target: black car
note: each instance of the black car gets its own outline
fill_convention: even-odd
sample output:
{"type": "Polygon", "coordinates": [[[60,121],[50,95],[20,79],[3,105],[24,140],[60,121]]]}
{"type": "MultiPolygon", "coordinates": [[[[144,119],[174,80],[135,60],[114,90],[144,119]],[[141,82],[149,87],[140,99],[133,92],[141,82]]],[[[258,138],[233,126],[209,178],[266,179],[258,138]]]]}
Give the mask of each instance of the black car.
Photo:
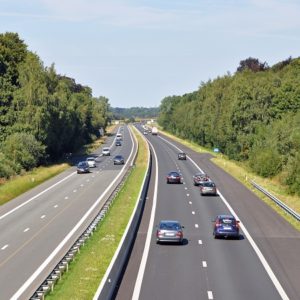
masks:
{"type": "Polygon", "coordinates": [[[84,161],[82,161],[78,163],[77,168],[77,174],[84,173],[89,173],[89,171],[90,173],[89,166],[88,162],[84,161]]]}
{"type": "Polygon", "coordinates": [[[123,165],[125,162],[124,157],[121,155],[116,155],[113,160],[115,166],[116,165],[123,165]]]}
{"type": "Polygon", "coordinates": [[[121,146],[122,144],[120,140],[116,140],[115,145],[117,146],[121,146]]]}
{"type": "Polygon", "coordinates": [[[186,160],[186,153],[182,152],[183,153],[178,153],[178,160],[186,160]]]}
{"type": "Polygon", "coordinates": [[[182,176],[177,172],[175,171],[173,171],[167,174],[169,175],[167,175],[166,180],[167,184],[172,183],[179,183],[179,184],[183,182],[182,176]]]}

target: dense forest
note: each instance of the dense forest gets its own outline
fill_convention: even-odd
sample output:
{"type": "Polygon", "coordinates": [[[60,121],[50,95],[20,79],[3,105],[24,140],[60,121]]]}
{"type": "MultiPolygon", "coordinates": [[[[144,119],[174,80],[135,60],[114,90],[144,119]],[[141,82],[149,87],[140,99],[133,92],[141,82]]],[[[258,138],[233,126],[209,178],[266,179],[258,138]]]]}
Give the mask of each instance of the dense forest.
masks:
{"type": "Polygon", "coordinates": [[[8,33],[0,34],[0,178],[6,178],[19,173],[23,170],[28,170],[41,164],[61,158],[65,153],[74,152],[83,145],[92,141],[99,135],[99,129],[106,127],[109,121],[109,100],[103,97],[96,98],[92,97],[92,90],[88,87],[76,83],[74,79],[57,74],[53,65],[45,68],[38,55],[28,50],[26,45],[17,33],[8,33]]]}
{"type": "Polygon", "coordinates": [[[197,91],[181,96],[170,96],[163,99],[160,106],[159,123],[163,128],[179,136],[190,140],[208,148],[217,147],[231,159],[243,161],[251,167],[253,171],[264,177],[278,177],[282,183],[288,185],[291,192],[300,194],[300,59],[289,58],[270,67],[266,63],[262,63],[257,59],[251,58],[241,61],[234,75],[229,74],[201,84],[197,91]]]}
{"type": "Polygon", "coordinates": [[[149,108],[141,107],[121,108],[117,107],[115,108],[111,108],[111,111],[114,119],[122,120],[129,119],[141,119],[154,118],[158,117],[159,107],[153,107],[149,108]]]}

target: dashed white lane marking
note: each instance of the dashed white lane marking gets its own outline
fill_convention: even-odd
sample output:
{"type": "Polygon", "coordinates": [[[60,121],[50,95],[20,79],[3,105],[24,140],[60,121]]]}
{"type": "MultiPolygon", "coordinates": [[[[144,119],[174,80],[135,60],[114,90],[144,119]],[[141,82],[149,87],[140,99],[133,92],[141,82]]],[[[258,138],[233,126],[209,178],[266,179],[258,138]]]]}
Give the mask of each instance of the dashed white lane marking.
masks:
{"type": "Polygon", "coordinates": [[[205,268],[207,267],[207,262],[206,261],[202,261],[202,265],[204,269],[205,268]]]}
{"type": "Polygon", "coordinates": [[[75,193],[78,191],[75,189],[72,191],[75,193]]]}
{"type": "Polygon", "coordinates": [[[195,215],[195,211],[192,211],[192,214],[195,215]]]}
{"type": "Polygon", "coordinates": [[[185,187],[185,191],[186,190],[189,188],[185,187]]]}
{"type": "Polygon", "coordinates": [[[84,187],[84,184],[81,184],[80,187],[84,187]]]}
{"type": "Polygon", "coordinates": [[[202,242],[202,240],[198,240],[198,244],[200,245],[204,244],[202,242]]]}
{"type": "Polygon", "coordinates": [[[24,229],[23,233],[24,231],[24,233],[30,230],[30,228],[25,228],[27,229],[24,229]]]}
{"type": "Polygon", "coordinates": [[[214,299],[213,296],[213,295],[212,291],[207,291],[208,296],[208,300],[209,298],[210,300],[214,299]]]}
{"type": "Polygon", "coordinates": [[[189,204],[192,204],[192,201],[189,201],[189,204]]]}
{"type": "Polygon", "coordinates": [[[96,175],[92,175],[92,178],[96,177],[94,176],[96,175]]]}
{"type": "Polygon", "coordinates": [[[198,228],[200,226],[197,224],[195,224],[195,228],[198,228]]]}
{"type": "Polygon", "coordinates": [[[186,194],[188,198],[190,195],[190,194],[186,194]]]}
{"type": "Polygon", "coordinates": [[[8,246],[8,244],[4,246],[0,249],[2,250],[5,250],[8,246]]]}
{"type": "Polygon", "coordinates": [[[42,219],[46,217],[46,215],[42,215],[40,218],[42,219]]]}
{"type": "Polygon", "coordinates": [[[58,207],[57,203],[55,206],[54,204],[54,208],[57,208],[58,207]]]}
{"type": "Polygon", "coordinates": [[[63,199],[67,200],[69,197],[67,196],[63,199]]]}
{"type": "Polygon", "coordinates": [[[91,180],[87,179],[86,182],[89,182],[91,180]]]}

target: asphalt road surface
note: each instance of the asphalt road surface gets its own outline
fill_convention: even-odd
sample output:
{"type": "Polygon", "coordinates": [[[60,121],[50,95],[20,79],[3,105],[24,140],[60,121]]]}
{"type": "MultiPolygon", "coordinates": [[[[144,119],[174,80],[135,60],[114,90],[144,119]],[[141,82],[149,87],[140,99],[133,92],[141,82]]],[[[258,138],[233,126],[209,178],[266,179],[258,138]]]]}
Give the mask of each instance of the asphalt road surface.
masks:
{"type": "Polygon", "coordinates": [[[300,299],[300,234],[280,216],[241,184],[210,161],[211,155],[197,153],[161,135],[157,136],[147,135],[147,138],[153,146],[153,155],[157,157],[157,163],[153,166],[152,177],[157,172],[157,187],[155,186],[156,180],[152,178],[143,218],[131,256],[116,298],[120,300],[135,299],[147,300],[160,299],[192,299],[248,300],[283,299],[300,299]],[[184,232],[185,238],[184,245],[156,245],[155,226],[163,219],[178,219],[185,227],[184,232]],[[235,213],[241,222],[241,235],[239,240],[225,239],[214,239],[212,232],[212,219],[220,213],[228,214],[235,213]],[[213,179],[219,190],[219,196],[201,196],[198,187],[193,186],[192,175],[199,171],[199,167],[213,179]],[[165,175],[172,170],[181,172],[184,179],[184,184],[166,184],[165,175]],[[178,151],[177,146],[188,154],[188,161],[178,161],[177,157],[178,151]],[[147,248],[147,240],[148,226],[150,231],[149,250],[147,248]],[[152,205],[157,205],[153,212],[153,222],[151,222],[152,205]]]}
{"type": "Polygon", "coordinates": [[[0,207],[0,299],[28,299],[62,258],[67,250],[73,244],[96,215],[130,164],[136,149],[136,144],[129,129],[125,126],[120,130],[123,134],[122,146],[114,146],[115,135],[108,138],[105,146],[111,147],[111,156],[101,156],[101,149],[94,153],[97,164],[96,168],[92,168],[89,174],[76,174],[76,166],[72,167],[63,173],[8,203],[0,207]],[[112,160],[115,154],[122,154],[127,162],[126,166],[120,165],[114,165],[112,160]]]}

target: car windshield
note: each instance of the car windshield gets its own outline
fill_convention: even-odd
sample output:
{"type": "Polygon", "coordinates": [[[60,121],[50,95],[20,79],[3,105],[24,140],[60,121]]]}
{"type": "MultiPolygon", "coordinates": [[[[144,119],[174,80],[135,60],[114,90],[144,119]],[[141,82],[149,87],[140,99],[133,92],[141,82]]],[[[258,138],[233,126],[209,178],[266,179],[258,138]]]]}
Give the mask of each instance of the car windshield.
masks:
{"type": "Polygon", "coordinates": [[[160,229],[167,230],[180,230],[181,228],[180,224],[179,223],[175,223],[168,222],[164,223],[161,223],[160,225],[160,229]]]}
{"type": "Polygon", "coordinates": [[[221,224],[227,225],[231,225],[235,223],[235,219],[231,218],[221,218],[220,221],[221,224]]]}
{"type": "Polygon", "coordinates": [[[180,175],[176,172],[171,172],[170,171],[169,176],[177,177],[180,175]]]}

